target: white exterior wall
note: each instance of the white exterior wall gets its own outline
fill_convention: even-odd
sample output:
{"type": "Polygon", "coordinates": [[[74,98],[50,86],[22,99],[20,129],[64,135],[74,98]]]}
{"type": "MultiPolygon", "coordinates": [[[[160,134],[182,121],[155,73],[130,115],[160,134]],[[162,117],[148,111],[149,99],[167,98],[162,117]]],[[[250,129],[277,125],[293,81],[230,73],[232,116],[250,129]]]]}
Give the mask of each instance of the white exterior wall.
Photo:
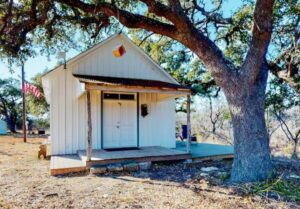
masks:
{"type": "Polygon", "coordinates": [[[159,94],[153,93],[140,93],[140,104],[147,104],[149,113],[146,117],[142,117],[140,113],[139,117],[140,125],[139,124],[140,142],[140,147],[151,146],[161,146],[169,148],[176,148],[175,133],[175,99],[159,101],[159,94]]]}
{"type": "MultiPolygon", "coordinates": [[[[79,150],[83,150],[86,148],[87,126],[86,94],[82,94],[79,98],[81,85],[77,79],[73,77],[70,70],[59,69],[46,78],[51,87],[50,96],[50,132],[52,143],[52,155],[65,154],[74,154],[79,150]]],[[[163,97],[163,95],[154,93],[139,93],[139,104],[148,104],[149,115],[143,117],[139,113],[139,146],[143,147],[148,146],[162,146],[170,148],[174,148],[176,146],[175,141],[175,100],[173,99],[160,101],[159,98],[163,97]]],[[[93,149],[101,149],[101,91],[91,91],[92,126],[93,149]]]]}
{"type": "Polygon", "coordinates": [[[158,80],[173,83],[175,82],[167,76],[161,69],[150,61],[150,59],[145,57],[138,47],[129,42],[124,36],[117,36],[116,38],[109,41],[99,48],[92,51],[87,55],[81,58],[81,59],[74,63],[74,68],[73,73],[77,74],[86,75],[92,75],[113,77],[130,78],[144,79],[153,80],[158,80]],[[126,52],[122,57],[115,58],[113,54],[113,50],[120,44],[124,45],[126,52]]]}
{"type": "MultiPolygon", "coordinates": [[[[73,154],[86,148],[87,126],[87,119],[86,96],[83,92],[82,85],[72,74],[75,73],[79,74],[94,75],[116,77],[122,77],[159,80],[172,83],[176,83],[152,62],[143,55],[138,47],[131,43],[122,36],[118,36],[110,40],[102,46],[93,48],[90,52],[79,59],[67,64],[67,71],[62,66],[44,76],[43,81],[44,90],[47,100],[50,104],[50,131],[52,143],[52,155],[67,154],[73,154]],[[118,59],[113,56],[113,50],[120,42],[126,47],[126,54],[118,59]]],[[[171,148],[175,148],[175,101],[173,98],[160,100],[166,96],[152,93],[140,93],[140,99],[139,104],[148,104],[149,108],[149,114],[144,118],[139,115],[139,146],[162,146],[171,148]]],[[[91,97],[92,119],[92,131],[93,149],[101,149],[101,91],[91,91],[91,97]]]]}
{"type": "MultiPolygon", "coordinates": [[[[78,99],[76,99],[74,93],[76,89],[71,88],[76,86],[76,80],[71,77],[73,77],[68,70],[58,69],[46,77],[47,81],[50,86],[51,90],[49,91],[50,101],[50,132],[52,144],[52,155],[61,154],[69,154],[73,153],[73,149],[79,148],[84,142],[79,141],[80,132],[76,133],[77,129],[74,127],[79,127],[81,122],[80,120],[75,120],[80,115],[78,111],[80,102],[83,103],[78,99]]],[[[84,116],[83,111],[81,116],[84,116]]],[[[82,126],[83,130],[86,127],[82,126]]]]}
{"type": "MultiPolygon", "coordinates": [[[[57,75],[53,76],[51,80],[51,86],[50,123],[51,127],[50,132],[52,143],[52,155],[65,154],[73,154],[80,150],[86,149],[87,125],[86,93],[79,97],[77,96],[76,87],[79,83],[68,71],[66,87],[69,93],[65,94],[65,80],[63,69],[55,72],[57,75]]],[[[143,117],[139,114],[139,147],[152,146],[162,146],[170,148],[175,148],[175,99],[158,101],[159,95],[154,93],[139,93],[139,104],[147,104],[149,109],[149,115],[143,117]]],[[[101,91],[91,91],[91,98],[92,122],[92,131],[93,149],[101,149],[101,91]]]]}
{"type": "MultiPolygon", "coordinates": [[[[46,79],[51,89],[50,94],[50,136],[52,143],[52,155],[63,154],[72,154],[78,152],[76,150],[85,149],[86,145],[87,127],[87,117],[86,98],[84,93],[79,97],[79,90],[81,85],[77,79],[73,77],[70,70],[59,69],[52,73],[46,79]]],[[[91,95],[93,131],[93,138],[100,138],[101,116],[101,113],[100,91],[93,91],[91,95]]],[[[101,143],[96,140],[93,143],[93,149],[101,149],[101,143]]]]}

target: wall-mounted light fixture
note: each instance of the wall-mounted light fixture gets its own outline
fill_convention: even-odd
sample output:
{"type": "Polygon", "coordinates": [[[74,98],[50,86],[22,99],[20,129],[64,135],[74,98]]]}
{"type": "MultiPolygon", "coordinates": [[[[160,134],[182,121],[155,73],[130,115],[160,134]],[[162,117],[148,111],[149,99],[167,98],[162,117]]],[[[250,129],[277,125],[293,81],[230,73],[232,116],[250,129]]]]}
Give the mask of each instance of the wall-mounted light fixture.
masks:
{"type": "Polygon", "coordinates": [[[149,114],[148,109],[148,105],[146,104],[141,104],[141,113],[142,117],[144,117],[148,115],[149,114]]]}

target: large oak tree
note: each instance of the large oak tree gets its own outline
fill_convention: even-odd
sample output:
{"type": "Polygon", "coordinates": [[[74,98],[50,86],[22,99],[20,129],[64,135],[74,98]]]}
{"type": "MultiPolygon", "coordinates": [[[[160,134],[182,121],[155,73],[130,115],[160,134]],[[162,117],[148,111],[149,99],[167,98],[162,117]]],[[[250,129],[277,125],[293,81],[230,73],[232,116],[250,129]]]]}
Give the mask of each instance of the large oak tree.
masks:
{"type": "Polygon", "coordinates": [[[222,1],[218,1],[216,8],[210,11],[206,10],[201,1],[193,0],[188,1],[172,0],[157,1],[153,0],[131,0],[123,1],[113,0],[109,1],[99,0],[82,1],[78,0],[43,0],[19,1],[15,3],[10,0],[0,6],[1,17],[0,36],[1,54],[5,56],[25,56],[30,54],[33,40],[37,40],[42,45],[51,43],[63,43],[62,37],[67,34],[62,28],[66,28],[70,25],[80,26],[84,31],[94,27],[95,37],[104,28],[110,27],[113,23],[112,16],[128,28],[137,28],[142,29],[165,36],[177,41],[192,51],[205,65],[207,69],[212,75],[216,84],[221,87],[225,95],[231,112],[234,131],[234,159],[231,180],[235,182],[246,182],[266,179],[272,173],[272,166],[270,156],[269,139],[265,123],[264,110],[265,94],[269,67],[266,56],[272,32],[272,24],[274,0],[257,0],[252,16],[253,22],[250,39],[240,65],[236,65],[232,60],[225,58],[222,50],[222,45],[216,45],[208,31],[210,21],[219,27],[235,22],[234,18],[225,18],[219,13],[214,11],[221,9],[222,1]]]}

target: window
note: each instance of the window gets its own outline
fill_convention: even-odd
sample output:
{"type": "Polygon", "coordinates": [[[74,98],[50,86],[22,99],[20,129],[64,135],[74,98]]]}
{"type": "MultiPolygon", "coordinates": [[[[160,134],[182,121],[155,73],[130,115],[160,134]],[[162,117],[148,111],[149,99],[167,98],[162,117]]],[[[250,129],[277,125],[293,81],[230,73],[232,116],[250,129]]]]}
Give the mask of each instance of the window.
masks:
{"type": "Polygon", "coordinates": [[[135,95],[133,94],[120,94],[120,100],[134,100],[135,99],[135,95]]]}
{"type": "Polygon", "coordinates": [[[111,93],[104,93],[103,95],[103,99],[119,100],[135,100],[135,94],[127,94],[111,93]]]}
{"type": "Polygon", "coordinates": [[[104,94],[103,98],[106,99],[114,99],[118,100],[119,98],[119,94],[111,93],[104,93],[104,94]]]}

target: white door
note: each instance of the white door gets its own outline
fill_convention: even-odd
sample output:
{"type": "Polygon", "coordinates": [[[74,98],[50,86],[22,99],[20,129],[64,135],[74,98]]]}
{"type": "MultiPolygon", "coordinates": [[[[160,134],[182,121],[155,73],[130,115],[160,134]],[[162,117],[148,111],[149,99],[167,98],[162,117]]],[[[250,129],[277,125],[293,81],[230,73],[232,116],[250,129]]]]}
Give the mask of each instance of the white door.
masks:
{"type": "Polygon", "coordinates": [[[103,148],[116,148],[137,147],[137,110],[136,95],[134,94],[104,93],[103,102],[103,148]]]}

